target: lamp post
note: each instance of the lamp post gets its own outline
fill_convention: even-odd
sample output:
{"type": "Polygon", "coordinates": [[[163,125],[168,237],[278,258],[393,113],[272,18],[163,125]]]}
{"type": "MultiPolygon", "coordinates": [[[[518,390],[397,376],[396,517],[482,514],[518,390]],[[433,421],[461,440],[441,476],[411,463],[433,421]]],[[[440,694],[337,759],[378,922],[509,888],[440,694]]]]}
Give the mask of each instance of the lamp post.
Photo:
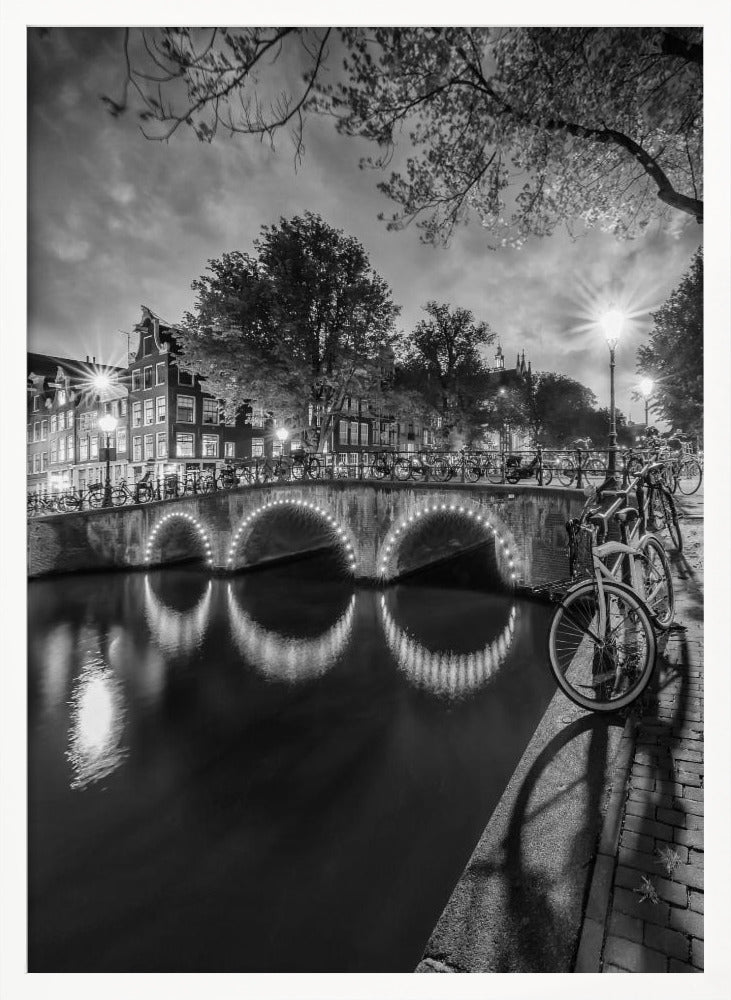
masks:
{"type": "Polygon", "coordinates": [[[289,436],[289,432],[287,428],[283,427],[276,428],[275,434],[278,440],[280,441],[282,448],[281,454],[284,455],[284,444],[289,436]]]}
{"type": "Polygon", "coordinates": [[[624,318],[621,312],[614,307],[610,307],[608,311],[602,316],[601,323],[610,353],[610,426],[608,456],[608,479],[616,483],[617,434],[616,423],[615,392],[615,351],[620,338],[624,318]]]}
{"type": "Polygon", "coordinates": [[[652,394],[654,386],[653,380],[648,378],[643,378],[640,383],[640,391],[645,401],[645,424],[646,430],[648,425],[649,405],[649,399],[652,394]]]}
{"type": "Polygon", "coordinates": [[[110,469],[111,451],[111,434],[116,430],[117,424],[117,419],[110,414],[105,414],[99,421],[99,427],[106,436],[105,454],[106,464],[106,469],[104,493],[103,498],[103,506],[107,507],[112,505],[110,469]]]}

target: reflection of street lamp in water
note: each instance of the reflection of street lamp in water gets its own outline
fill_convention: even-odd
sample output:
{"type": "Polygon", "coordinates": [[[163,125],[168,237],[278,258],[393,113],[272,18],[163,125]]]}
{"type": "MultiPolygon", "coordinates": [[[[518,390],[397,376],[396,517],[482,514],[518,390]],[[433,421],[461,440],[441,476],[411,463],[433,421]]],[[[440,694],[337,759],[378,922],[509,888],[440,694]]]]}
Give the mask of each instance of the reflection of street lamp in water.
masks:
{"type": "Polygon", "coordinates": [[[103,505],[107,507],[112,504],[111,491],[110,464],[111,452],[111,435],[116,430],[117,424],[117,419],[110,414],[106,414],[99,420],[98,424],[100,428],[104,433],[106,437],[105,453],[106,463],[106,470],[103,505]]]}
{"type": "Polygon", "coordinates": [[[616,471],[617,437],[616,420],[614,371],[615,367],[615,351],[621,335],[624,318],[622,312],[611,306],[608,311],[602,316],[601,323],[610,352],[610,427],[608,457],[608,478],[615,480],[616,471]]]}

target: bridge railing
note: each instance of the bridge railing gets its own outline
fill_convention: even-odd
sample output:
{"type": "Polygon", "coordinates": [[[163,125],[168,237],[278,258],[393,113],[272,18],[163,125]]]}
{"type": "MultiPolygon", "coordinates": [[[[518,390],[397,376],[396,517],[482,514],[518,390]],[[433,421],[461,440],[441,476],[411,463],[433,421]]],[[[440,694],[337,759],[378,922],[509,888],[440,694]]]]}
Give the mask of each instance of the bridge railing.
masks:
{"type": "MultiPolygon", "coordinates": [[[[433,450],[408,452],[384,450],[323,454],[296,454],[292,456],[251,458],[226,465],[217,474],[194,472],[183,477],[168,475],[155,479],[149,476],[129,487],[124,480],[111,486],[111,497],[106,497],[103,484],[97,483],[84,490],[68,489],[47,494],[29,493],[27,508],[29,517],[101,508],[106,498],[115,507],[210,494],[218,491],[290,482],[341,480],[415,482],[439,484],[455,482],[473,485],[519,484],[573,488],[597,485],[606,477],[607,451],[577,448],[559,450],[539,448],[531,451],[463,450],[458,452],[433,450]]],[[[629,462],[638,455],[630,451],[617,454],[618,472],[625,473],[629,462]]]]}

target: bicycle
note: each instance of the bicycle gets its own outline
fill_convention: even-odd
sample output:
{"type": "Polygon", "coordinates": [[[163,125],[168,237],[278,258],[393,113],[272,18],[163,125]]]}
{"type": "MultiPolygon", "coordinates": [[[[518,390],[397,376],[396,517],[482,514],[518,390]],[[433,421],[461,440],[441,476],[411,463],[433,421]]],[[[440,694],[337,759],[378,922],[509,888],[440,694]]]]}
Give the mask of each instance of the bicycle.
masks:
{"type": "Polygon", "coordinates": [[[73,512],[83,509],[85,505],[92,510],[103,506],[105,485],[101,482],[97,482],[89,485],[88,489],[84,490],[72,491],[59,495],[57,502],[58,509],[64,512],[73,512]]]}
{"type": "Polygon", "coordinates": [[[683,540],[678,518],[678,514],[672,494],[665,481],[663,471],[665,463],[659,462],[650,462],[643,470],[637,482],[636,493],[641,520],[642,531],[665,530],[679,553],[683,551],[683,540]]]}
{"type": "Polygon", "coordinates": [[[370,463],[365,472],[366,477],[380,479],[390,478],[394,474],[395,458],[394,453],[388,452],[378,452],[373,455],[370,463]]]}
{"type": "Polygon", "coordinates": [[[451,476],[449,462],[442,456],[433,457],[415,453],[411,455],[398,457],[394,464],[394,477],[402,482],[409,479],[417,480],[421,479],[439,482],[446,482],[451,476]]]}
{"type": "Polygon", "coordinates": [[[305,454],[293,456],[291,460],[291,476],[293,480],[312,479],[316,479],[320,478],[321,464],[318,458],[313,455],[305,454]]]}
{"type": "Polygon", "coordinates": [[[559,687],[574,703],[587,710],[604,713],[621,710],[638,698],[650,682],[657,657],[657,641],[649,609],[641,596],[630,586],[617,580],[603,561],[612,556],[628,557],[633,563],[639,553],[634,546],[614,541],[596,545],[596,535],[605,516],[586,513],[586,505],[580,519],[571,522],[574,540],[570,531],[570,551],[581,536],[586,536],[591,560],[591,577],[571,585],[560,600],[552,618],[548,639],[549,664],[559,687]]]}
{"type": "Polygon", "coordinates": [[[123,506],[129,503],[136,504],[147,503],[154,499],[154,491],[152,483],[146,478],[144,478],[134,485],[134,489],[130,489],[125,479],[122,479],[112,491],[111,496],[113,506],[123,506]]]}
{"type": "Polygon", "coordinates": [[[509,455],[505,462],[505,480],[511,484],[516,484],[522,479],[527,479],[535,476],[540,485],[548,486],[552,480],[552,471],[550,466],[544,466],[542,462],[542,456],[539,449],[528,465],[522,465],[522,455],[509,455]]]}

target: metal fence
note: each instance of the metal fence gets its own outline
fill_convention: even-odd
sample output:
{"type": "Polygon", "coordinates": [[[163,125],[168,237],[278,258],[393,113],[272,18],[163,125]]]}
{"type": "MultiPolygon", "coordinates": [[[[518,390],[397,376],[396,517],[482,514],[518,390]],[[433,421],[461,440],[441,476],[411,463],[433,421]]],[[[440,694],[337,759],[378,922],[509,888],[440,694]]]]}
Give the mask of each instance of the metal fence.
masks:
{"type": "MultiPolygon", "coordinates": [[[[148,475],[136,484],[118,483],[111,486],[110,494],[105,496],[105,485],[101,481],[84,490],[67,490],[50,494],[28,494],[28,516],[38,516],[99,508],[106,505],[117,507],[214,493],[218,491],[282,483],[341,480],[411,482],[442,484],[451,482],[473,485],[517,484],[573,488],[599,485],[607,477],[608,451],[576,448],[565,450],[540,449],[529,451],[436,451],[402,452],[384,451],[297,455],[269,458],[252,458],[224,466],[217,474],[194,472],[183,477],[168,475],[155,479],[148,475]]],[[[626,483],[628,471],[635,464],[657,456],[637,451],[617,452],[617,472],[626,483]]]]}

